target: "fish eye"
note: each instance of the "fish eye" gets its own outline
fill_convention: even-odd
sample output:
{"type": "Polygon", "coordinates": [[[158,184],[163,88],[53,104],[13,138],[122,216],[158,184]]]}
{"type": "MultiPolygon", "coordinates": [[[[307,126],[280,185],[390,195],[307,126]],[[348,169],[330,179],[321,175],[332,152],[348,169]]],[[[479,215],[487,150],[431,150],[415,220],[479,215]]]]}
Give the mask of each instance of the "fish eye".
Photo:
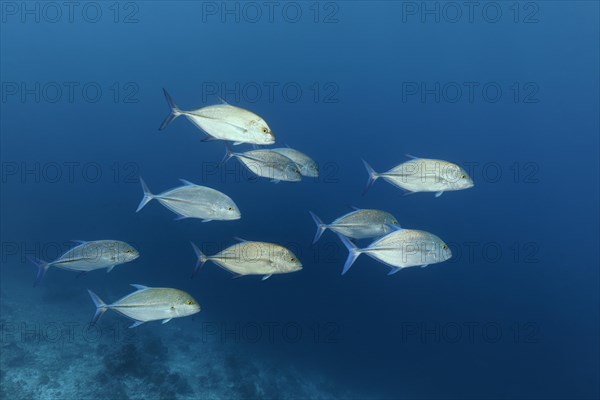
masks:
{"type": "Polygon", "coordinates": [[[462,174],[464,175],[461,175],[461,179],[466,179],[466,175],[462,174]]]}
{"type": "Polygon", "coordinates": [[[295,262],[296,260],[296,258],[292,257],[288,260],[290,260],[290,262],[295,262]]]}
{"type": "Polygon", "coordinates": [[[267,128],[262,128],[262,132],[266,134],[270,132],[269,131],[267,128]]]}
{"type": "Polygon", "coordinates": [[[234,209],[232,207],[228,207],[228,210],[231,211],[234,209]]]}
{"type": "Polygon", "coordinates": [[[392,224],[397,225],[398,223],[398,221],[394,220],[393,219],[392,224]]]}
{"type": "Polygon", "coordinates": [[[172,305],[170,309],[173,310],[176,308],[173,306],[172,305]]]}
{"type": "Polygon", "coordinates": [[[448,246],[444,244],[442,247],[443,250],[447,250],[448,248],[448,246]]]}
{"type": "Polygon", "coordinates": [[[193,305],[194,304],[193,301],[187,301],[186,304],[189,305],[193,305]]]}

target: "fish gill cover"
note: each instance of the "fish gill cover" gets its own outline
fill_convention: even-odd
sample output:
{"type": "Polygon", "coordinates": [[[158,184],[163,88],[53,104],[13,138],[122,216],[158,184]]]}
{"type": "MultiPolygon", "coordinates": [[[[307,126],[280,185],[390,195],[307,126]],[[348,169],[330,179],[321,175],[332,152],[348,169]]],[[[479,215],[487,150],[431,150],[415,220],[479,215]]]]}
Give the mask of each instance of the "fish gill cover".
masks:
{"type": "Polygon", "coordinates": [[[0,6],[0,399],[324,399],[555,398],[590,399],[599,397],[599,73],[599,7],[597,2],[307,1],[109,1],[105,2],[1,1],[0,6]]]}

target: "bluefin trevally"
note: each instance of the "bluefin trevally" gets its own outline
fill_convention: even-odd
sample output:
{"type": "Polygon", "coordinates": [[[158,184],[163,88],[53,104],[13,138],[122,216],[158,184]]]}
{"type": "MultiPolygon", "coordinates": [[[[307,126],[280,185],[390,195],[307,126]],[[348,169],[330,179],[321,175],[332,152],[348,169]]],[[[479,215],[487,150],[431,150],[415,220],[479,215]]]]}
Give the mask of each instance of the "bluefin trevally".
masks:
{"type": "Polygon", "coordinates": [[[96,307],[96,311],[91,323],[92,325],[96,323],[101,316],[109,309],[116,311],[125,316],[136,321],[129,327],[132,328],[138,326],[145,322],[158,320],[162,320],[163,324],[168,322],[173,318],[177,318],[192,315],[200,311],[200,305],[192,296],[185,292],[177,289],[167,288],[154,288],[136,284],[132,284],[137,290],[130,294],[111,304],[104,303],[95,293],[90,290],[88,292],[96,307]]]}
{"type": "Polygon", "coordinates": [[[264,242],[249,241],[242,239],[236,238],[240,242],[223,250],[217,254],[210,256],[204,255],[195,244],[191,243],[197,257],[197,263],[194,271],[194,275],[206,261],[211,261],[217,265],[233,273],[237,276],[252,275],[262,275],[264,280],[275,274],[283,274],[298,271],[302,269],[302,264],[296,255],[290,250],[282,246],[276,244],[264,242]]]}
{"type": "Polygon", "coordinates": [[[253,150],[242,153],[236,153],[227,148],[223,163],[233,157],[235,157],[249,170],[257,176],[271,179],[274,182],[285,181],[296,182],[301,180],[302,176],[298,167],[294,161],[283,155],[268,149],[253,150]]]}
{"type": "Polygon", "coordinates": [[[302,176],[311,177],[319,177],[319,170],[317,165],[315,161],[305,154],[297,150],[287,147],[283,148],[279,148],[269,149],[269,150],[276,152],[285,156],[295,162],[299,169],[302,176]]]}
{"type": "Polygon", "coordinates": [[[364,248],[359,248],[343,235],[338,235],[340,239],[345,245],[349,252],[342,274],[345,274],[352,265],[358,256],[363,253],[391,267],[390,275],[405,267],[418,266],[424,267],[430,264],[439,263],[448,260],[452,255],[451,251],[447,245],[437,236],[426,231],[407,229],[398,229],[376,240],[364,248]]]}
{"type": "Polygon", "coordinates": [[[453,191],[467,189],[474,186],[474,182],[464,169],[455,164],[446,161],[433,159],[426,159],[409,156],[412,159],[397,166],[383,173],[377,173],[367,162],[362,160],[369,175],[368,181],[363,193],[364,194],[376,180],[380,177],[394,185],[403,189],[410,193],[423,192],[435,192],[437,197],[441,196],[445,191],[453,191]]]}
{"type": "Polygon", "coordinates": [[[179,109],[167,91],[163,89],[164,94],[171,110],[159,129],[162,130],[168,126],[171,122],[181,115],[183,115],[197,127],[203,131],[208,135],[208,140],[222,140],[234,142],[234,144],[249,143],[249,144],[268,145],[275,143],[275,136],[264,119],[252,112],[226,103],[208,106],[191,111],[183,111],[179,109]]]}
{"type": "Polygon", "coordinates": [[[338,218],[330,224],[325,224],[316,214],[309,210],[309,212],[317,226],[317,230],[312,243],[316,243],[326,229],[330,229],[335,232],[354,239],[360,239],[378,237],[382,236],[391,232],[394,228],[399,229],[400,227],[396,218],[391,214],[384,211],[372,209],[355,209],[355,210],[338,218]]]}
{"type": "Polygon", "coordinates": [[[236,220],[241,218],[241,214],[237,206],[231,198],[223,193],[214,189],[208,187],[197,185],[185,180],[180,180],[184,185],[156,195],[152,194],[143,179],[140,178],[144,196],[136,211],[139,212],[151,199],[156,199],[167,208],[177,214],[177,219],[190,218],[195,218],[202,219],[204,223],[213,220],[236,220]]]}
{"type": "Polygon", "coordinates": [[[28,257],[38,268],[34,286],[39,284],[49,267],[56,267],[67,270],[78,272],[86,272],[98,269],[106,268],[108,273],[117,265],[133,261],[139,257],[138,251],[129,244],[122,241],[114,240],[97,240],[95,241],[74,241],[78,244],[53,261],[47,262],[32,256],[28,257]]]}

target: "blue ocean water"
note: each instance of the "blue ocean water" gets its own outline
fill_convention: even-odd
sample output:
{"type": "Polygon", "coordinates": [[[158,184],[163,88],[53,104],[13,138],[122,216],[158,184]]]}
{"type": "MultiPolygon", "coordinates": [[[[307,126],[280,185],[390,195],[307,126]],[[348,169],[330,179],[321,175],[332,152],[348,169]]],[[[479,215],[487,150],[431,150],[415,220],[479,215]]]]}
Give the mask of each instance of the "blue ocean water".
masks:
{"type": "Polygon", "coordinates": [[[380,398],[599,398],[599,250],[599,6],[591,1],[475,2],[239,2],[143,1],[121,2],[0,2],[1,144],[0,395],[5,399],[380,398]],[[219,166],[226,148],[221,141],[203,142],[204,134],[182,116],[161,132],[157,129],[169,111],[161,89],[166,88],[184,111],[218,103],[219,98],[257,113],[269,123],[280,147],[286,144],[311,156],[320,165],[321,177],[277,184],[251,176],[236,159],[219,166]],[[313,245],[314,226],[309,209],[328,222],[350,211],[349,206],[387,210],[405,227],[433,232],[451,246],[453,259],[423,268],[409,268],[388,277],[389,268],[362,254],[344,277],[340,274],[348,252],[329,230],[313,245]],[[209,263],[191,280],[195,260],[190,240],[210,255],[234,243],[234,237],[285,244],[302,260],[304,270],[263,280],[253,276],[237,278],[209,263]],[[164,324],[152,321],[130,330],[131,321],[110,311],[91,328],[94,306],[86,291],[90,288],[108,303],[133,292],[130,283],[187,290],[202,305],[201,313],[164,324]],[[408,195],[380,178],[363,197],[367,176],[361,158],[381,172],[408,160],[405,154],[451,161],[467,169],[476,187],[435,197],[432,192],[408,195]],[[180,178],[219,189],[233,198],[243,213],[238,221],[174,220],[175,215],[154,201],[135,214],[142,195],[141,176],[155,193],[178,186],[180,178]],[[72,240],[122,239],[140,250],[141,257],[110,272],[94,271],[82,276],[52,267],[37,288],[32,287],[36,270],[26,256],[52,260],[73,246],[72,240]]]}

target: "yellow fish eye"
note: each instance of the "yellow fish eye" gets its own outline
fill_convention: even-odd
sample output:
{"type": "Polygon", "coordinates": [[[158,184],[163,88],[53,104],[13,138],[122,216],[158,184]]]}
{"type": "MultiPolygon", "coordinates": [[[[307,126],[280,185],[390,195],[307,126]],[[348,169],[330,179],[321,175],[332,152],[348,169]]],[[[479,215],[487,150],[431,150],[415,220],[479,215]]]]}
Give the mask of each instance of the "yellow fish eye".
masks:
{"type": "Polygon", "coordinates": [[[267,128],[262,128],[262,132],[266,134],[270,132],[269,131],[267,128]]]}
{"type": "Polygon", "coordinates": [[[444,244],[442,247],[443,250],[447,250],[448,248],[448,246],[444,244]]]}
{"type": "Polygon", "coordinates": [[[194,304],[193,301],[187,301],[186,304],[189,305],[193,305],[194,304]]]}
{"type": "Polygon", "coordinates": [[[295,262],[296,260],[293,256],[291,259],[290,257],[290,262],[295,262]]]}
{"type": "Polygon", "coordinates": [[[461,175],[461,179],[466,179],[466,175],[462,174],[464,175],[461,175]]]}

